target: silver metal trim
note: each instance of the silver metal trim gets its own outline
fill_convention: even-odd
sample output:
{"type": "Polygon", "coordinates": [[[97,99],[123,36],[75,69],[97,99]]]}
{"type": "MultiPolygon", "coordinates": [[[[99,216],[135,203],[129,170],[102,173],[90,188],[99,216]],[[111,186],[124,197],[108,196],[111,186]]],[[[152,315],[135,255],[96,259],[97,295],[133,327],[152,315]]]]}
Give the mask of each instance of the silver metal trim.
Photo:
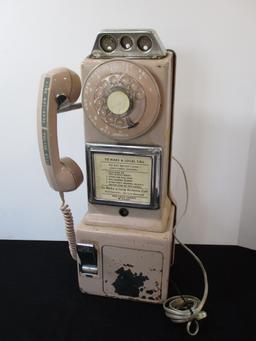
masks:
{"type": "Polygon", "coordinates": [[[148,209],[158,209],[160,206],[161,170],[161,162],[162,148],[155,146],[120,145],[102,144],[87,143],[86,146],[87,177],[88,191],[88,199],[90,203],[123,207],[141,208],[148,209]],[[113,154],[152,157],[151,189],[151,197],[150,204],[139,204],[122,201],[114,201],[98,199],[96,197],[95,190],[96,186],[95,183],[95,170],[93,158],[94,153],[113,154]]]}
{"type": "Polygon", "coordinates": [[[95,266],[90,266],[82,265],[81,270],[82,268],[82,273],[85,274],[97,274],[98,272],[98,268],[95,266]]]}
{"type": "Polygon", "coordinates": [[[82,103],[65,103],[61,105],[60,106],[57,111],[57,113],[68,112],[66,111],[76,110],[82,108],[82,103]]]}
{"type": "Polygon", "coordinates": [[[167,51],[155,30],[151,29],[117,29],[108,30],[110,29],[100,31],[97,36],[90,57],[93,58],[107,58],[118,57],[133,58],[152,59],[156,59],[166,57],[167,51]],[[109,35],[116,40],[117,45],[116,49],[110,52],[107,52],[102,49],[100,44],[101,38],[105,35],[109,35]],[[138,39],[143,36],[147,36],[151,39],[152,43],[152,47],[147,51],[143,51],[138,47],[137,43],[138,39]],[[123,48],[121,44],[121,40],[123,36],[129,36],[133,42],[133,46],[127,50],[123,48]]]}

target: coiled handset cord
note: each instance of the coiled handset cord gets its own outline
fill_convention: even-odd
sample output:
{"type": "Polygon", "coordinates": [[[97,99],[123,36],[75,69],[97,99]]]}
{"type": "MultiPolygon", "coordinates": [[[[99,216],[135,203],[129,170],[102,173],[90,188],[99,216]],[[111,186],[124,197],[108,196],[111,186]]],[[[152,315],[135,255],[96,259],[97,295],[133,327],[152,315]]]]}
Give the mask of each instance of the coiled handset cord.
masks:
{"type": "Polygon", "coordinates": [[[186,191],[186,199],[184,211],[179,219],[176,223],[173,229],[173,236],[176,241],[194,258],[200,267],[202,271],[204,282],[204,291],[203,296],[201,300],[195,296],[187,295],[182,295],[182,294],[168,298],[163,304],[166,316],[171,319],[172,322],[177,323],[187,323],[186,329],[189,335],[194,336],[199,332],[199,325],[198,321],[202,319],[207,317],[207,313],[202,310],[206,302],[208,294],[208,282],[207,273],[202,262],[199,258],[189,247],[182,243],[176,235],[176,230],[177,226],[187,212],[188,204],[189,192],[188,183],[185,171],[183,167],[179,161],[175,157],[171,157],[177,164],[180,168],[183,174],[186,191]]]}
{"type": "Polygon", "coordinates": [[[77,259],[76,242],[76,238],[74,229],[74,225],[73,216],[70,208],[68,204],[66,204],[64,194],[63,192],[59,192],[60,197],[62,202],[60,209],[63,215],[65,224],[65,229],[68,242],[69,246],[69,250],[72,258],[76,261],[77,259]]]}

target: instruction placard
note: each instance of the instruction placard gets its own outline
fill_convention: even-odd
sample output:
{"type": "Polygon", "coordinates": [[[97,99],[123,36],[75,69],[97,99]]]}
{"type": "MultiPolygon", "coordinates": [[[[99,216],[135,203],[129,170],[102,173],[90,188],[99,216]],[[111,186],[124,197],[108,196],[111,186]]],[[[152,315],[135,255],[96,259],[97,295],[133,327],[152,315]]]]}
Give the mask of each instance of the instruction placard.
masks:
{"type": "Polygon", "coordinates": [[[123,202],[144,205],[149,205],[151,201],[152,165],[152,158],[148,156],[137,156],[117,154],[94,153],[94,168],[95,190],[95,199],[116,202],[123,202]]]}

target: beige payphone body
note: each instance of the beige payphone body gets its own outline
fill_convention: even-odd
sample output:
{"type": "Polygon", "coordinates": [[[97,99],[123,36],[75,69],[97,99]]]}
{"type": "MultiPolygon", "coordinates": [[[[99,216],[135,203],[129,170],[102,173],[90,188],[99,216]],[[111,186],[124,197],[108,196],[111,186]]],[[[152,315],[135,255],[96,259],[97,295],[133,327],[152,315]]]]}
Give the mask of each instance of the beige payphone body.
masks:
{"type": "Polygon", "coordinates": [[[61,194],[71,254],[77,261],[79,284],[81,291],[86,293],[159,303],[163,302],[167,297],[173,242],[172,238],[175,210],[169,194],[172,129],[172,106],[173,100],[175,57],[174,52],[166,51],[154,30],[106,30],[98,34],[91,54],[81,64],[81,79],[73,72],[64,68],[53,70],[42,76],[38,102],[38,135],[42,162],[50,186],[61,194]],[[83,180],[83,175],[78,165],[69,158],[60,159],[58,150],[57,131],[57,113],[80,105],[75,103],[80,93],[80,86],[84,119],[85,144],[88,196],[88,210],[74,232],[71,214],[64,202],[64,192],[76,189],[83,180]]]}

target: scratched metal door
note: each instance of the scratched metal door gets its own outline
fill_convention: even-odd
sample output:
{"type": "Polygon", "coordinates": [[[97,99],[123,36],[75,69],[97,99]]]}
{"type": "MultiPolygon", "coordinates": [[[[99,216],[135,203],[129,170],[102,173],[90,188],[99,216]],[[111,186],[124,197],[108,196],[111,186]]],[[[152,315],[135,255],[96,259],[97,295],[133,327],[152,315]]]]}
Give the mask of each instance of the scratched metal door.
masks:
{"type": "Polygon", "coordinates": [[[162,271],[163,271],[163,258],[162,253],[153,251],[139,250],[109,246],[104,246],[102,251],[103,263],[103,289],[105,293],[110,296],[120,296],[126,298],[131,298],[150,301],[159,301],[161,297],[162,271]]]}

